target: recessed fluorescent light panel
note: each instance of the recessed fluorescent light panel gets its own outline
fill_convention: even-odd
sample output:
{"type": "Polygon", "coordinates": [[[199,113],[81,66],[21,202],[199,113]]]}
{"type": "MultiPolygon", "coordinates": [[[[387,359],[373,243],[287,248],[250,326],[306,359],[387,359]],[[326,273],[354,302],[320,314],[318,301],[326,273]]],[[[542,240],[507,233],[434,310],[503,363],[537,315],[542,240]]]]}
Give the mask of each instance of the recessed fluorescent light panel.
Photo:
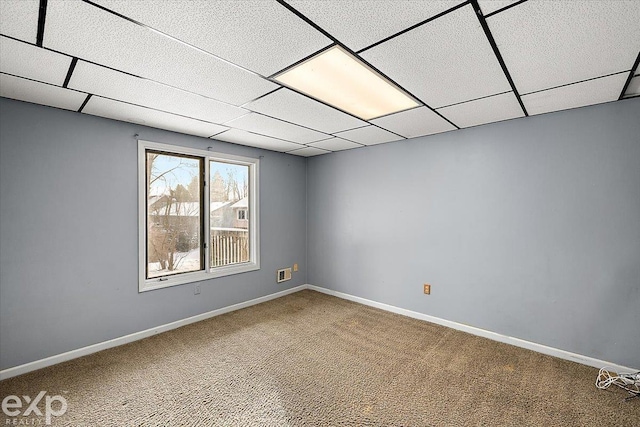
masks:
{"type": "Polygon", "coordinates": [[[275,76],[274,80],[286,86],[362,119],[367,120],[420,106],[417,102],[396,86],[367,66],[355,57],[337,45],[275,76]]]}

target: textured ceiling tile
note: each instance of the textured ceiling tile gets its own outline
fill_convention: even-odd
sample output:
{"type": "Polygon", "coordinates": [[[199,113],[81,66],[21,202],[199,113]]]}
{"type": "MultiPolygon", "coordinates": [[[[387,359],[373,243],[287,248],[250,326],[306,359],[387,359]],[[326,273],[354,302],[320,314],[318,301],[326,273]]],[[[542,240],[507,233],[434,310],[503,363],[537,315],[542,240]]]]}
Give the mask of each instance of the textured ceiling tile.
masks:
{"type": "Polygon", "coordinates": [[[432,111],[426,107],[421,107],[390,115],[370,121],[379,126],[394,132],[407,138],[411,138],[421,136],[439,133],[456,129],[455,127],[432,111]]]}
{"type": "Polygon", "coordinates": [[[316,142],[309,144],[310,146],[322,149],[333,151],[339,151],[348,149],[357,148],[361,147],[362,145],[336,137],[316,142]]]}
{"type": "Polygon", "coordinates": [[[294,150],[303,147],[302,145],[266,136],[253,133],[238,129],[229,129],[229,130],[213,137],[213,139],[249,146],[283,152],[294,150]]]}
{"type": "Polygon", "coordinates": [[[9,36],[36,44],[40,0],[0,0],[0,33],[9,36]]]}
{"type": "Polygon", "coordinates": [[[236,105],[246,102],[277,88],[275,84],[193,48],[109,13],[85,2],[58,1],[48,2],[47,21],[44,39],[44,46],[90,61],[144,77],[236,105]]]}
{"type": "Polygon", "coordinates": [[[97,96],[93,96],[86,105],[82,112],[89,114],[122,121],[193,135],[204,137],[208,137],[227,129],[226,127],[197,120],[187,118],[167,113],[103,98],[97,96]]]}
{"type": "Polygon", "coordinates": [[[299,156],[308,157],[320,155],[325,154],[327,154],[331,151],[327,151],[320,149],[312,147],[306,147],[304,148],[303,148],[291,151],[288,151],[288,154],[291,154],[299,156]]]}
{"type": "Polygon", "coordinates": [[[627,73],[622,73],[615,75],[601,78],[557,88],[522,96],[522,100],[529,114],[532,115],[584,106],[617,100],[627,78],[627,73]]]}
{"type": "Polygon", "coordinates": [[[86,94],[43,83],[37,82],[3,74],[0,74],[0,96],[13,99],[75,111],[79,109],[86,97],[86,94]]]}
{"type": "Polygon", "coordinates": [[[405,139],[402,137],[383,129],[371,125],[360,128],[334,134],[337,135],[335,136],[365,145],[372,145],[405,139]]]}
{"type": "Polygon", "coordinates": [[[480,25],[471,4],[457,10],[379,45],[362,53],[364,58],[428,105],[435,108],[499,93],[510,90],[510,86],[480,25]]]}
{"type": "Polygon", "coordinates": [[[188,1],[180,0],[164,0],[160,2],[156,0],[98,0],[97,3],[160,31],[164,32],[234,63],[266,76],[270,75],[309,55],[331,44],[330,40],[276,1],[220,1],[212,2],[208,0],[188,1]]]}
{"type": "Polygon", "coordinates": [[[281,139],[303,144],[328,138],[331,136],[324,133],[319,132],[256,113],[250,113],[224,124],[231,127],[253,132],[281,139]]]}
{"type": "Polygon", "coordinates": [[[637,0],[627,1],[545,1],[530,0],[487,19],[488,24],[519,92],[523,94],[597,77],[630,69],[640,49],[640,8],[637,0]]]}
{"type": "Polygon", "coordinates": [[[4,37],[0,37],[0,71],[6,73],[57,85],[61,87],[64,83],[72,58],[56,53],[25,43],[4,37]]]}
{"type": "Polygon", "coordinates": [[[366,122],[351,116],[287,89],[281,89],[275,92],[261,98],[244,106],[246,108],[269,116],[278,118],[326,133],[331,133],[354,128],[366,125],[366,122]]]}
{"type": "Polygon", "coordinates": [[[483,14],[485,16],[491,13],[495,12],[508,6],[520,0],[478,0],[479,5],[483,14]]]}
{"type": "Polygon", "coordinates": [[[507,93],[493,96],[476,100],[439,109],[438,112],[457,125],[463,128],[525,116],[513,92],[507,93]]]}
{"type": "Polygon", "coordinates": [[[331,0],[285,0],[291,5],[338,40],[355,51],[362,49],[451,8],[462,2],[461,0],[445,1],[386,0],[361,0],[357,1],[331,0]]]}
{"type": "Polygon", "coordinates": [[[625,97],[637,96],[640,95],[640,76],[635,76],[637,77],[632,78],[627,89],[625,93],[625,97]]]}
{"type": "Polygon", "coordinates": [[[71,78],[68,87],[80,90],[97,95],[185,116],[215,123],[222,123],[247,113],[247,110],[195,94],[177,89],[148,80],[126,74],[82,61],[78,61],[71,78]]]}

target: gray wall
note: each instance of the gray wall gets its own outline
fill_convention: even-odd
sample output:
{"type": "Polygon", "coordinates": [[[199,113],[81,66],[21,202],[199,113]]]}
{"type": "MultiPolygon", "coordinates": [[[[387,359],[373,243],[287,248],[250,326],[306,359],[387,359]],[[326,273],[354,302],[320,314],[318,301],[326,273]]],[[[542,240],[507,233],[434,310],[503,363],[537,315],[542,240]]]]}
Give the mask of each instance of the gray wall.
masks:
{"type": "Polygon", "coordinates": [[[311,158],[308,165],[308,235],[309,283],[350,294],[631,367],[640,367],[640,110],[640,98],[510,121],[437,135],[311,158]],[[422,295],[422,283],[432,283],[432,295],[422,295]]]}
{"type": "Polygon", "coordinates": [[[0,369],[4,369],[283,290],[306,282],[306,159],[298,157],[224,143],[1,98],[0,106],[0,369]],[[260,163],[261,270],[203,282],[201,295],[194,295],[192,283],[138,294],[137,144],[133,136],[136,132],[145,140],[202,148],[213,146],[216,151],[253,157],[264,156],[260,163]],[[291,266],[296,261],[301,268],[291,281],[280,284],[275,283],[276,269],[291,266]]]}
{"type": "Polygon", "coordinates": [[[494,124],[412,140],[331,154],[311,159],[306,171],[306,159],[183,135],[0,98],[0,370],[286,289],[307,282],[317,285],[620,364],[640,368],[640,309],[640,98],[494,124]],[[201,295],[193,295],[193,284],[137,293],[137,154],[134,133],[147,140],[201,148],[212,145],[218,151],[261,158],[261,270],[204,282],[201,295]],[[275,270],[298,262],[302,268],[289,283],[275,284],[275,270]],[[433,283],[432,296],[422,295],[423,282],[433,283]]]}

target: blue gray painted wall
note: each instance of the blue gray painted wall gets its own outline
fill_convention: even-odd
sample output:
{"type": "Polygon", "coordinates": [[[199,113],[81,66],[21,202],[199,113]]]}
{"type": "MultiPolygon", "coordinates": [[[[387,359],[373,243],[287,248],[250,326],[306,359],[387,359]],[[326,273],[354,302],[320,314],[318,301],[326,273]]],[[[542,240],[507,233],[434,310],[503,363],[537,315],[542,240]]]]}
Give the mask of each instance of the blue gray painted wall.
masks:
{"type": "Polygon", "coordinates": [[[290,288],[306,282],[306,160],[299,157],[224,143],[1,98],[0,106],[0,370],[108,340],[290,288]],[[199,148],[213,146],[215,151],[252,157],[260,156],[261,270],[203,282],[201,295],[194,295],[193,283],[138,294],[137,152],[136,133],[146,140],[199,148]],[[299,263],[300,269],[289,282],[276,284],[276,269],[299,263]]]}
{"type": "Polygon", "coordinates": [[[628,366],[640,366],[640,342],[636,335],[640,320],[640,112],[640,99],[577,109],[312,158],[306,170],[305,159],[0,98],[0,370],[286,289],[306,282],[396,306],[628,366]],[[192,284],[138,294],[137,287],[137,158],[135,132],[144,139],[261,158],[261,270],[202,283],[202,294],[194,296],[192,284]],[[302,269],[289,283],[275,284],[275,270],[298,262],[302,269]],[[431,297],[421,294],[424,281],[433,284],[431,297]]]}
{"type": "Polygon", "coordinates": [[[320,156],[308,161],[308,279],[311,284],[630,367],[640,367],[640,98],[498,123],[411,140],[320,156]],[[432,283],[432,295],[423,295],[422,284],[432,283]]]}

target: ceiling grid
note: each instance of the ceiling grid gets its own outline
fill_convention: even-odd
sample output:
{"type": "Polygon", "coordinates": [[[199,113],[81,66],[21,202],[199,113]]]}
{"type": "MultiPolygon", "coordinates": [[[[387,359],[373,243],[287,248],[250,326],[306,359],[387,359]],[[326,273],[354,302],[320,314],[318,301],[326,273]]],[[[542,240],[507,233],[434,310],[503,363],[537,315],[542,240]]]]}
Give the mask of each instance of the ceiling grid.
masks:
{"type": "Polygon", "coordinates": [[[634,77],[634,73],[637,76],[639,72],[640,58],[640,50],[630,71],[624,86],[618,98],[620,100],[626,97],[635,96],[639,94],[638,86],[639,84],[638,79],[634,77]]]}
{"type": "Polygon", "coordinates": [[[0,96],[143,125],[301,156],[314,156],[438,133],[512,119],[640,96],[640,25],[640,2],[632,0],[576,0],[568,3],[538,0],[437,0],[426,2],[406,0],[213,0],[137,0],[1,0],[0,5],[0,96]],[[420,106],[366,120],[280,84],[274,76],[306,62],[337,45],[416,100],[420,106]]]}

